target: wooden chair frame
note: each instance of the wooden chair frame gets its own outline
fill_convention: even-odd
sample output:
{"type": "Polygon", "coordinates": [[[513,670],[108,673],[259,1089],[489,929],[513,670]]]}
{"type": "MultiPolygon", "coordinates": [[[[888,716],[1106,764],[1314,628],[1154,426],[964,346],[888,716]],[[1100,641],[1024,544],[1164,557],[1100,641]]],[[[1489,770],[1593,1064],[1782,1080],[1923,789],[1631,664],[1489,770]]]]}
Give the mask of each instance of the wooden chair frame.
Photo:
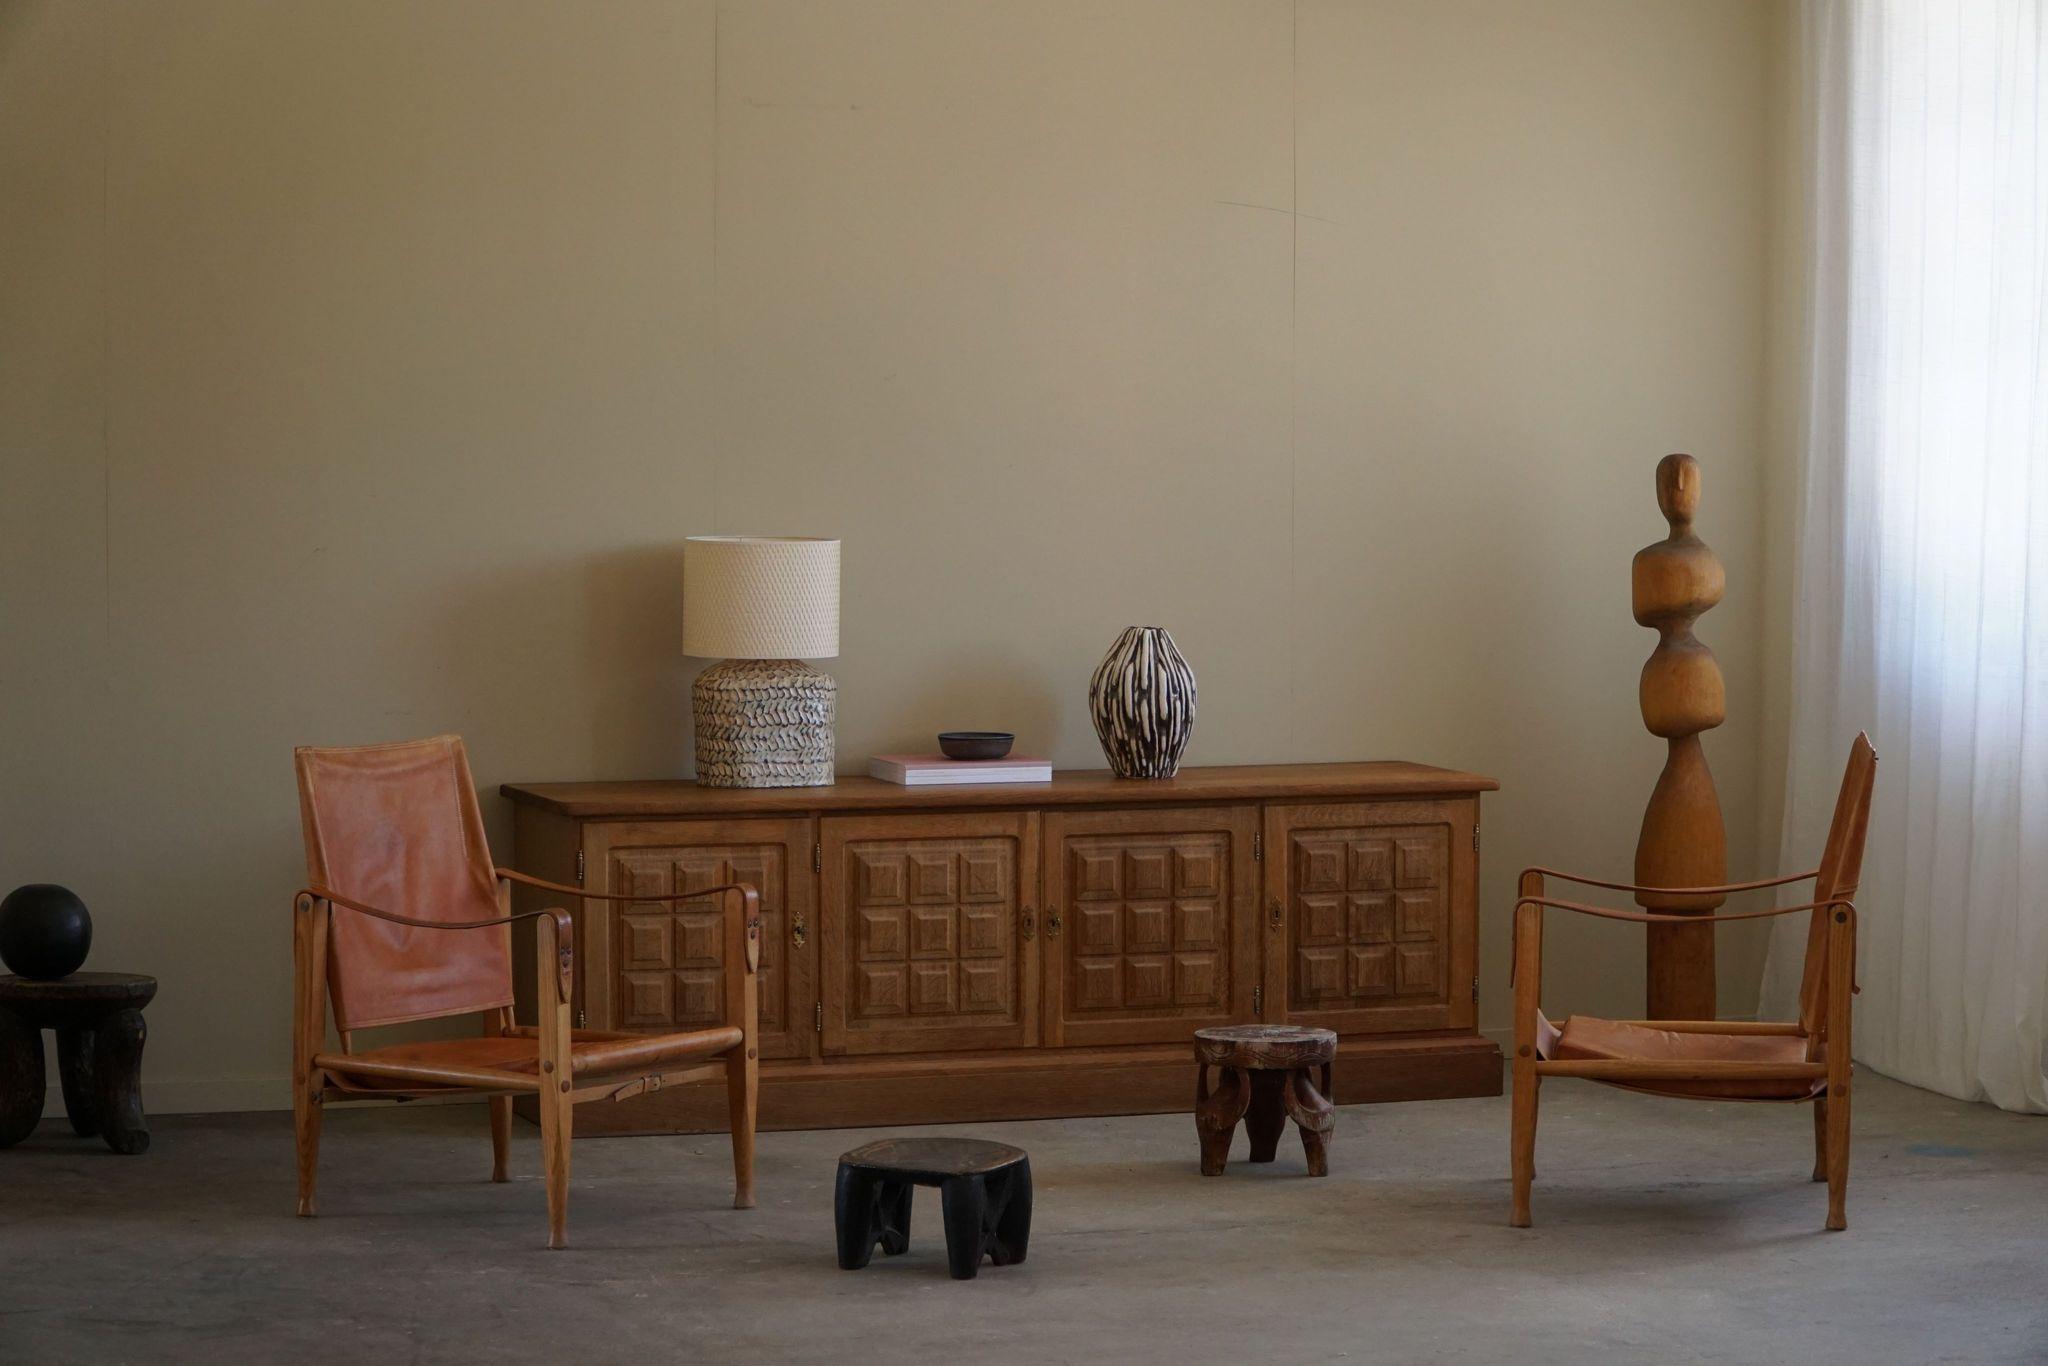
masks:
{"type": "Polygon", "coordinates": [[[759,1081],[758,1006],[762,922],[757,889],[741,882],[665,895],[609,894],[553,883],[505,868],[494,868],[500,917],[460,922],[427,921],[400,915],[312,886],[295,896],[294,1108],[300,1217],[314,1216],[322,1106],[327,1099],[412,1099],[461,1093],[489,1098],[494,1182],[505,1182],[513,1101],[520,1094],[537,1097],[548,1205],[550,1249],[564,1247],[574,1105],[599,1100],[621,1100],[668,1085],[711,1079],[724,1074],[730,1108],[737,1209],[754,1207],[754,1153],[759,1081]],[[421,929],[469,933],[534,921],[537,1025],[517,1026],[508,1006],[482,1012],[487,1037],[537,1037],[538,1073],[355,1057],[351,1033],[340,1033],[341,1052],[327,1051],[327,961],[330,920],[340,910],[421,929]],[[711,1061],[690,1060],[625,1077],[601,1072],[580,1087],[573,1066],[577,1043],[633,1040],[641,1035],[572,1028],[573,922],[560,907],[515,913],[509,910],[512,883],[585,900],[674,902],[720,895],[724,902],[724,1010],[727,1027],[739,1026],[740,1042],[704,1050],[711,1061]],[[369,1076],[412,1085],[366,1091],[336,1085],[335,1076],[369,1076]]]}
{"type": "MultiPolygon", "coordinates": [[[[1827,1230],[1844,1230],[1851,1096],[1851,998],[1856,990],[1854,979],[1856,915],[1852,902],[1839,898],[1755,911],[1702,915],[1670,915],[1590,905],[1546,897],[1545,877],[1619,891],[1674,891],[1586,878],[1542,866],[1522,871],[1515,911],[1512,972],[1515,1032],[1512,1066],[1512,1227],[1529,1227],[1540,1083],[1545,1077],[1574,1077],[1651,1090],[1660,1082],[1812,1080],[1823,1084],[1812,1094],[1775,1101],[1815,1104],[1815,1164],[1812,1179],[1829,1185],[1827,1230]],[[1707,924],[1824,911],[1826,965],[1820,1038],[1826,1039],[1825,1060],[1797,1063],[1765,1063],[1723,1060],[1668,1062],[1640,1059],[1544,1059],[1538,1056],[1543,919],[1546,908],[1639,923],[1707,924]]],[[[1679,1033],[1812,1036],[1803,1021],[1622,1021],[1679,1033]]],[[[1817,879],[1819,869],[1780,878],[1710,887],[1675,889],[1679,894],[1724,895],[1817,879]]]]}

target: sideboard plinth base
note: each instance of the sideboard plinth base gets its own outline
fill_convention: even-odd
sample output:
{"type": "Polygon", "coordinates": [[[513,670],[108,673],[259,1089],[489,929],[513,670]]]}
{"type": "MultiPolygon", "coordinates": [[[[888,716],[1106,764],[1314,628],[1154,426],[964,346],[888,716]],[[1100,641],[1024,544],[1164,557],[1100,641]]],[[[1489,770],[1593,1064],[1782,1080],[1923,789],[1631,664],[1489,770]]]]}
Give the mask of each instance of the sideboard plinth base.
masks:
{"type": "MultiPolygon", "coordinates": [[[[1028,1054],[865,1059],[763,1064],[758,1127],[769,1130],[886,1126],[1191,1111],[1192,1069],[1185,1043],[1115,1049],[1034,1050],[1028,1054]]],[[[1383,1039],[1344,1036],[1335,1063],[1334,1100],[1338,1104],[1498,1096],[1503,1090],[1502,1050],[1484,1035],[1451,1033],[1383,1039]]],[[[620,1102],[582,1106],[576,1115],[577,1135],[725,1132],[727,1126],[725,1088],[721,1083],[673,1087],[620,1102]]],[[[521,1098],[517,1109],[529,1120],[536,1119],[530,1099],[521,1098]]]]}

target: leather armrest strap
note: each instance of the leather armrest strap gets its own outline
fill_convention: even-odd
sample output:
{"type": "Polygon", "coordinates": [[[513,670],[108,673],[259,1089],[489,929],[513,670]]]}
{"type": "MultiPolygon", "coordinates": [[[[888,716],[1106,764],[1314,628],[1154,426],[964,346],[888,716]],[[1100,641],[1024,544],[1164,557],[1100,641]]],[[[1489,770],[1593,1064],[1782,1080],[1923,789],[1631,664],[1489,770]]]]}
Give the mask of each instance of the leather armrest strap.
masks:
{"type": "MultiPolygon", "coordinates": [[[[1635,911],[1539,897],[1522,896],[1517,899],[1516,906],[1529,905],[1554,908],[1605,918],[1646,923],[1689,924],[1693,925],[1771,917],[1806,911],[1841,908],[1854,917],[1853,903],[1843,899],[1820,901],[1742,912],[1710,914],[1670,914],[1635,911]]],[[[1687,889],[1651,889],[1656,890],[1691,890],[1687,889]]]]}
{"type": "Polygon", "coordinates": [[[564,1001],[569,999],[573,980],[573,923],[567,911],[553,907],[514,913],[507,916],[465,921],[436,921],[404,916],[344,897],[325,888],[303,888],[295,897],[295,911],[308,913],[317,901],[392,923],[431,930],[470,930],[510,924],[520,921],[545,917],[553,921],[560,983],[564,1001]]]}
{"type": "Polygon", "coordinates": [[[1677,895],[1700,895],[1734,893],[1768,888],[1817,878],[1818,869],[1774,878],[1738,883],[1693,887],[1667,887],[1599,880],[1544,866],[1533,866],[1524,870],[1524,875],[1532,873],[1582,885],[1611,890],[1638,892],[1656,892],[1677,895]]]}

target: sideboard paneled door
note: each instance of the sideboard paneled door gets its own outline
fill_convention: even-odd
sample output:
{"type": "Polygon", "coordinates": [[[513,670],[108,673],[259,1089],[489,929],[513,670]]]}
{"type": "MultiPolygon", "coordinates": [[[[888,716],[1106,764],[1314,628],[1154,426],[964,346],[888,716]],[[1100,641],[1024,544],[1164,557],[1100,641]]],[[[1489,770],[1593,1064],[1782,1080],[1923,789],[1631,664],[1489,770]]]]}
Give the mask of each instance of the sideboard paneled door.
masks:
{"type": "Polygon", "coordinates": [[[1453,907],[1470,906],[1476,872],[1477,801],[1467,800],[1319,805],[1274,805],[1266,808],[1266,997],[1282,1005],[1265,1016],[1350,1034],[1471,1029],[1476,1017],[1476,937],[1471,915],[1453,915],[1453,907]]]}
{"type": "Polygon", "coordinates": [[[1045,817],[1046,914],[1042,917],[1047,1045],[1097,1045],[1187,1041],[1196,1027],[1252,1020],[1259,975],[1258,888],[1252,855],[1258,810],[1251,806],[1048,813],[1045,817]]]}
{"type": "Polygon", "coordinates": [[[998,812],[947,815],[827,817],[821,822],[822,1028],[825,1053],[896,1053],[1024,1047],[1038,1043],[1038,816],[1034,813],[998,812]]]}
{"type": "MultiPolygon", "coordinates": [[[[807,1059],[815,1055],[816,918],[811,870],[812,822],[807,819],[750,819],[657,824],[611,823],[592,825],[586,850],[592,889],[618,893],[656,895],[740,880],[760,890],[763,928],[759,1000],[762,1057],[807,1059]]],[[[652,1030],[716,1026],[723,1022],[722,906],[714,899],[685,902],[587,902],[582,925],[582,1009],[592,1028],[652,1030]]]]}

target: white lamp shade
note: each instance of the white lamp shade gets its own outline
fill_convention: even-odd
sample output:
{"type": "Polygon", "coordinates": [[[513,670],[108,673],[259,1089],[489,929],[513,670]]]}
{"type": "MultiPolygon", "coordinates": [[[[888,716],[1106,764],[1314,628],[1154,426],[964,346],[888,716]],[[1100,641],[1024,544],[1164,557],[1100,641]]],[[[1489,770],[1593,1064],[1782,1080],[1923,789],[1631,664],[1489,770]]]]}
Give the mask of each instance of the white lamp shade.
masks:
{"type": "Polygon", "coordinates": [[[689,656],[718,659],[814,659],[835,657],[839,651],[840,540],[835,539],[741,536],[706,536],[685,538],[683,651],[689,656]]]}

